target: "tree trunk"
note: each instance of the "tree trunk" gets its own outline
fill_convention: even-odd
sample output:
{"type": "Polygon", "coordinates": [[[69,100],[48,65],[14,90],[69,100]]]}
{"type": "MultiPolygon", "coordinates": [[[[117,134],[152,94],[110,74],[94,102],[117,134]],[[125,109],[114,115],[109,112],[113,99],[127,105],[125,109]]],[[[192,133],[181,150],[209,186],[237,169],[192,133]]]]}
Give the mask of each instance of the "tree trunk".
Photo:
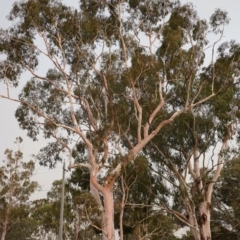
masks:
{"type": "Polygon", "coordinates": [[[79,238],[78,234],[79,236],[79,221],[80,223],[79,218],[79,214],[76,208],[75,212],[74,227],[74,240],[78,240],[79,238]]]}
{"type": "Polygon", "coordinates": [[[211,240],[210,220],[210,210],[211,204],[209,202],[205,201],[200,204],[199,211],[200,217],[199,217],[201,236],[201,240],[211,240]]]}
{"type": "Polygon", "coordinates": [[[11,211],[12,201],[13,191],[12,178],[11,176],[10,191],[9,189],[8,203],[6,207],[7,208],[6,211],[5,218],[3,223],[2,232],[1,240],[5,240],[7,231],[7,227],[9,222],[10,213],[11,211]]]}
{"type": "Polygon", "coordinates": [[[194,240],[201,240],[200,232],[198,226],[197,221],[195,215],[193,216],[194,215],[190,215],[189,218],[189,223],[193,226],[195,226],[195,228],[190,228],[190,230],[194,240]]]}
{"type": "Polygon", "coordinates": [[[189,200],[185,200],[186,217],[187,220],[190,225],[195,227],[190,227],[190,230],[194,240],[201,240],[201,237],[199,228],[198,223],[195,212],[195,205],[190,203],[189,200]]]}
{"type": "Polygon", "coordinates": [[[201,203],[199,207],[199,222],[198,224],[196,216],[195,211],[193,211],[189,212],[188,218],[188,222],[193,226],[196,226],[191,228],[190,229],[190,230],[194,240],[211,240],[210,220],[210,203],[206,201],[205,201],[201,203]]]}
{"type": "Polygon", "coordinates": [[[102,219],[102,226],[103,236],[103,240],[115,240],[114,221],[114,208],[113,197],[113,193],[112,189],[107,186],[104,187],[103,197],[104,205],[102,219]]]}
{"type": "Polygon", "coordinates": [[[124,186],[124,181],[122,176],[121,178],[122,194],[123,194],[121,202],[120,214],[119,223],[120,221],[120,225],[119,229],[120,228],[119,232],[120,236],[120,240],[123,240],[123,217],[125,205],[126,196],[127,194],[126,195],[126,190],[124,186]]]}
{"type": "Polygon", "coordinates": [[[2,231],[1,240],[5,240],[6,235],[7,231],[7,228],[9,220],[9,211],[7,208],[5,219],[3,223],[2,231]]]}

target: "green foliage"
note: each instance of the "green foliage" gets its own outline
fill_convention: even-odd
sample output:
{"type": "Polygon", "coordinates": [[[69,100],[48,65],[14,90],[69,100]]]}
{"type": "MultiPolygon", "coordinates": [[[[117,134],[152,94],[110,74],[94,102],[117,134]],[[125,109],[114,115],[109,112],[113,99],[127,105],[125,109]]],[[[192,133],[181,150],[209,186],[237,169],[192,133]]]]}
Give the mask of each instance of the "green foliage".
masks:
{"type": "Polygon", "coordinates": [[[22,206],[18,208],[16,212],[14,209],[15,214],[14,215],[15,220],[13,225],[8,231],[5,239],[8,240],[13,240],[17,239],[22,240],[33,240],[36,238],[32,236],[34,232],[35,231],[36,231],[38,227],[36,219],[32,218],[30,215],[30,213],[31,211],[29,206],[22,206]]]}
{"type": "MultiPolygon", "coordinates": [[[[56,0],[46,1],[29,0],[15,3],[9,16],[9,20],[18,22],[4,33],[8,36],[0,39],[0,50],[7,55],[7,61],[17,67],[29,70],[33,73],[34,77],[28,81],[19,97],[22,104],[15,113],[21,127],[26,130],[33,140],[37,140],[37,136],[42,132],[46,139],[55,136],[56,142],[52,142],[42,150],[40,155],[42,164],[54,167],[57,161],[61,161],[64,154],[64,146],[69,144],[79,136],[74,129],[76,124],[80,126],[86,126],[90,139],[100,155],[103,151],[103,140],[109,134],[115,135],[124,148],[130,149],[129,142],[125,139],[131,136],[132,145],[136,144],[136,131],[138,122],[135,116],[135,108],[131,87],[135,88],[143,113],[142,120],[144,124],[148,121],[149,116],[159,104],[159,80],[162,85],[162,91],[167,103],[151,125],[152,129],[169,117],[177,110],[205,98],[210,95],[213,87],[213,92],[218,93],[215,98],[198,107],[195,112],[204,112],[204,116],[198,113],[195,120],[204,125],[206,121],[209,128],[219,121],[229,122],[230,112],[237,88],[233,83],[237,74],[239,45],[233,42],[220,46],[216,62],[207,67],[203,67],[204,57],[203,46],[207,43],[206,32],[208,28],[208,23],[198,17],[196,12],[191,4],[182,5],[177,1],[128,1],[119,13],[120,2],[105,2],[85,1],[80,1],[80,9],[73,9],[56,0]],[[46,50],[45,55],[56,67],[48,69],[45,75],[41,76],[35,71],[44,50],[34,44],[37,37],[45,39],[46,50]],[[139,43],[138,37],[147,38],[149,32],[156,37],[156,48],[151,50],[139,43]],[[74,104],[74,112],[76,123],[73,123],[69,101],[68,86],[71,86],[71,92],[74,104]],[[119,19],[121,19],[123,36],[119,35],[120,25],[119,19]],[[127,32],[135,32],[137,38],[131,37],[127,32]],[[95,129],[89,126],[90,121],[95,123],[95,129]],[[130,64],[126,66],[126,56],[130,64]],[[214,69],[214,80],[212,75],[212,66],[214,69]],[[98,52],[102,46],[102,51],[100,56],[98,52]],[[163,19],[167,20],[167,24],[163,24],[163,19]]],[[[217,10],[211,18],[210,24],[215,32],[230,21],[225,12],[217,10]]],[[[193,125],[185,120],[185,124],[180,121],[174,127],[184,131],[188,124],[193,125]]],[[[176,138],[191,145],[190,140],[183,140],[181,132],[175,132],[176,138]]],[[[223,124],[219,124],[219,137],[224,136],[223,124]]],[[[16,72],[15,79],[18,79],[20,72],[16,72]]],[[[211,137],[210,144],[214,133],[210,133],[211,137]]],[[[202,129],[206,135],[207,129],[202,129]]]]}
{"type": "Polygon", "coordinates": [[[230,19],[227,15],[228,15],[227,12],[220,9],[216,9],[215,13],[211,16],[210,20],[210,24],[214,32],[214,33],[218,33],[222,31],[222,26],[223,26],[229,23],[230,19]]]}
{"type": "MultiPolygon", "coordinates": [[[[79,171],[74,171],[72,177],[66,181],[65,188],[64,223],[64,238],[77,239],[101,239],[100,231],[91,225],[97,226],[100,230],[101,226],[100,211],[95,201],[89,192],[85,190],[81,190],[76,182],[76,177],[79,171]]],[[[57,238],[59,230],[60,208],[61,190],[62,180],[57,180],[52,183],[52,188],[47,194],[47,198],[45,199],[34,200],[31,204],[31,216],[34,220],[37,227],[32,230],[32,236],[43,236],[51,238],[55,236],[57,238]]]]}
{"type": "Polygon", "coordinates": [[[115,226],[119,228],[120,220],[120,212],[123,211],[123,227],[124,239],[139,239],[139,237],[143,238],[146,236],[151,235],[151,239],[175,239],[173,235],[174,223],[172,217],[167,214],[160,211],[153,206],[159,201],[166,203],[168,192],[161,180],[157,175],[150,172],[147,159],[143,155],[137,157],[133,163],[128,165],[124,171],[120,181],[118,181],[118,186],[115,191],[115,226]],[[121,208],[122,200],[124,203],[124,209],[121,208]],[[125,199],[123,199],[123,194],[124,192],[125,199]]]}
{"type": "MultiPolygon", "coordinates": [[[[181,5],[179,1],[156,0],[104,1],[80,0],[78,9],[74,9],[64,4],[59,0],[29,0],[15,2],[8,18],[14,23],[8,30],[1,30],[0,43],[0,52],[7,57],[0,66],[0,81],[8,81],[16,87],[21,73],[26,70],[33,75],[25,85],[19,97],[20,104],[15,115],[21,128],[26,130],[29,137],[36,141],[41,133],[45,138],[51,140],[40,152],[38,156],[42,165],[52,167],[68,155],[76,163],[89,167],[90,173],[81,169],[73,172],[69,185],[68,212],[69,222],[73,221],[80,212],[86,222],[89,240],[94,235],[83,209],[92,213],[99,210],[87,192],[89,187],[90,177],[96,174],[98,183],[104,186],[104,181],[118,164],[125,167],[121,172],[127,187],[133,192],[127,198],[132,203],[145,205],[140,207],[126,207],[124,219],[125,227],[132,225],[131,234],[141,230],[142,234],[146,234],[142,228],[145,222],[151,231],[162,222],[152,223],[157,221],[159,214],[154,208],[144,206],[157,204],[169,208],[174,206],[167,199],[173,200],[177,209],[183,206],[184,199],[189,196],[197,206],[204,195],[197,186],[201,180],[207,179],[208,172],[213,170],[213,166],[206,167],[203,162],[201,176],[190,184],[186,183],[187,169],[194,152],[199,152],[197,159],[203,159],[206,153],[227,137],[229,124],[238,123],[239,113],[239,91],[240,45],[233,41],[219,45],[212,62],[207,63],[204,50],[208,43],[207,34],[209,30],[221,36],[224,26],[230,22],[226,12],[217,9],[208,22],[199,18],[192,4],[181,5]],[[45,73],[38,73],[37,68],[43,64],[49,66],[45,73]],[[83,203],[76,195],[83,196],[83,203]],[[168,189],[166,181],[173,187],[168,189]],[[71,188],[73,183],[77,189],[71,188]]],[[[43,215],[41,221],[56,223],[60,182],[55,182],[47,203],[42,209],[38,209],[43,215]],[[54,218],[48,219],[46,215],[50,208],[55,213],[54,218]]],[[[123,195],[119,189],[113,189],[119,204],[123,195]]],[[[96,225],[100,226],[98,217],[93,216],[96,225]]],[[[167,215],[160,215],[165,220],[171,222],[167,215]]],[[[12,151],[7,151],[8,157],[12,159],[12,151]]],[[[52,225],[51,229],[56,235],[56,228],[52,225]]],[[[81,225],[78,231],[84,234],[81,225]]],[[[22,167],[31,168],[30,164],[22,167]]],[[[2,190],[8,192],[7,187],[2,190]]],[[[24,185],[29,185],[27,180],[24,185]]],[[[202,188],[206,189],[207,183],[202,188]]],[[[116,185],[121,186],[120,181],[116,185]]]]}
{"type": "Polygon", "coordinates": [[[240,230],[238,222],[239,217],[239,205],[240,201],[239,194],[239,172],[240,168],[239,157],[227,162],[224,166],[221,176],[217,185],[216,191],[214,196],[215,208],[213,212],[213,239],[216,240],[220,239],[224,237],[224,239],[240,239],[240,230]]]}

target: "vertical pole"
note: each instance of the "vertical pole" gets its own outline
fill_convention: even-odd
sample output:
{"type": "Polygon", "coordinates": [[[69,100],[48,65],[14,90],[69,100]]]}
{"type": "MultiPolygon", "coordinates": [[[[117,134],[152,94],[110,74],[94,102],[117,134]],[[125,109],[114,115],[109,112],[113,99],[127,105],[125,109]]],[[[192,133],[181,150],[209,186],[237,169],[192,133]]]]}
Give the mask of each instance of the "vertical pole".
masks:
{"type": "Polygon", "coordinates": [[[64,195],[65,179],[65,161],[63,164],[63,168],[62,183],[61,201],[60,215],[60,219],[59,234],[59,240],[60,240],[64,239],[62,238],[63,236],[63,221],[64,205],[64,195]]]}

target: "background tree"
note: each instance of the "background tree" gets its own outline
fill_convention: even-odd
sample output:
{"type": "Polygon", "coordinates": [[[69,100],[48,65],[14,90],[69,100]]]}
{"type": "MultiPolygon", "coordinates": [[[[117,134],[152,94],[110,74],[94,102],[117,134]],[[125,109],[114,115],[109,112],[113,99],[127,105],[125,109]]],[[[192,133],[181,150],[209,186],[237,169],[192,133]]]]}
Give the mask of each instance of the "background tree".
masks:
{"type": "Polygon", "coordinates": [[[13,240],[17,239],[22,240],[36,240],[36,239],[32,234],[38,227],[36,220],[31,216],[31,209],[29,205],[31,205],[28,203],[24,205],[23,204],[20,206],[14,209],[13,210],[11,216],[13,217],[10,219],[15,219],[13,220],[15,221],[10,223],[10,227],[7,232],[5,239],[6,240],[13,240]]]}
{"type": "Polygon", "coordinates": [[[74,239],[93,239],[97,240],[102,238],[101,233],[101,212],[98,205],[89,191],[90,190],[89,177],[89,172],[85,169],[77,168],[79,169],[74,170],[71,176],[67,182],[66,188],[69,194],[69,199],[68,204],[70,204],[70,208],[74,217],[74,226],[73,230],[74,234],[74,239]]]}
{"type": "Polygon", "coordinates": [[[239,201],[240,203],[239,194],[239,167],[240,169],[239,157],[227,162],[224,166],[219,179],[214,197],[214,203],[215,208],[213,210],[213,239],[222,239],[220,238],[229,239],[240,239],[239,211],[239,201]]]}
{"type": "Polygon", "coordinates": [[[30,180],[33,173],[35,165],[33,161],[25,162],[22,160],[23,156],[20,147],[22,140],[19,136],[16,140],[16,144],[18,144],[19,150],[15,151],[7,149],[5,152],[6,158],[4,161],[3,165],[0,169],[0,182],[1,186],[0,197],[0,220],[1,226],[0,230],[1,234],[1,240],[10,239],[17,239],[13,237],[18,235],[18,239],[30,239],[31,232],[36,226],[30,223],[29,218],[29,208],[28,201],[31,194],[35,192],[39,187],[38,183],[30,180]]]}
{"type": "MultiPolygon", "coordinates": [[[[235,158],[235,159],[227,161],[224,165],[220,176],[216,184],[216,188],[213,197],[212,221],[211,225],[212,233],[212,240],[231,239],[240,239],[239,226],[239,216],[238,218],[239,210],[238,212],[239,200],[238,188],[239,180],[239,158],[235,158]]],[[[184,235],[181,239],[187,240],[192,238],[188,231],[188,234],[184,235]]]]}
{"type": "Polygon", "coordinates": [[[161,197],[161,202],[165,202],[169,201],[169,192],[160,177],[152,173],[148,165],[148,161],[144,155],[141,155],[136,158],[134,162],[130,163],[123,172],[121,177],[117,182],[119,186],[115,190],[115,226],[120,229],[120,239],[155,239],[175,239],[174,235],[173,235],[176,225],[171,215],[169,217],[169,214],[161,208],[160,212],[157,203],[161,197]]]}
{"type": "MultiPolygon", "coordinates": [[[[79,169],[73,172],[71,178],[67,179],[65,187],[65,196],[63,236],[63,239],[72,239],[76,240],[83,239],[101,239],[100,232],[101,234],[101,220],[98,216],[100,213],[97,205],[94,199],[89,192],[89,184],[88,182],[87,190],[81,187],[82,183],[85,180],[81,170],[79,169]],[[76,175],[78,179],[76,183],[76,175]]],[[[47,194],[47,198],[35,200],[31,203],[31,217],[35,219],[37,227],[32,233],[32,237],[43,239],[58,239],[59,229],[60,205],[62,182],[61,180],[57,180],[52,183],[52,188],[47,194]]],[[[89,181],[89,176],[87,180],[89,181]]]]}
{"type": "MultiPolygon", "coordinates": [[[[56,239],[58,238],[59,228],[60,210],[61,188],[61,180],[57,180],[53,182],[51,192],[50,190],[47,194],[47,198],[45,199],[41,199],[33,201],[31,204],[32,213],[31,214],[33,218],[37,221],[38,228],[36,230],[33,234],[35,237],[40,236],[44,239],[56,239]]],[[[64,205],[65,209],[64,216],[66,220],[66,221],[71,222],[71,217],[68,210],[68,205],[64,205]]],[[[64,230],[64,236],[68,237],[69,236],[68,232],[69,232],[70,225],[68,225],[64,230]]]]}
{"type": "MultiPolygon", "coordinates": [[[[117,0],[97,1],[81,0],[79,9],[73,9],[56,0],[30,0],[15,3],[8,19],[16,23],[7,30],[1,30],[0,50],[6,57],[1,66],[1,78],[7,86],[6,96],[0,96],[20,103],[16,116],[21,127],[27,130],[29,136],[35,141],[41,132],[44,137],[54,139],[39,154],[42,164],[52,167],[65,156],[69,156],[69,168],[84,167],[89,170],[90,190],[101,211],[102,219],[102,236],[104,240],[114,240],[114,198],[113,194],[116,180],[126,166],[140,155],[145,154],[147,159],[157,162],[154,157],[161,156],[161,147],[169,141],[175,142],[182,147],[189,143],[188,150],[184,156],[184,165],[186,170],[186,163],[196,184],[200,192],[202,188],[198,153],[201,149],[195,130],[196,124],[189,124],[196,117],[213,116],[216,125],[220,118],[221,128],[215,129],[215,134],[222,133],[219,138],[223,143],[223,151],[231,135],[229,121],[237,115],[233,114],[225,122],[219,117],[218,102],[229,97],[224,114],[228,114],[228,107],[238,110],[238,106],[235,102],[239,72],[239,46],[233,42],[222,45],[215,54],[216,41],[212,47],[212,58],[209,64],[204,64],[208,30],[220,35],[219,42],[223,34],[223,30],[229,19],[224,11],[216,10],[209,22],[199,19],[191,4],[182,5],[177,1],[131,1],[117,0]],[[27,82],[18,99],[12,99],[9,90],[10,85],[17,86],[21,73],[26,70],[32,74],[32,78],[27,82]],[[176,119],[182,115],[188,118],[185,125],[175,124],[183,127],[182,132],[172,132],[176,119]],[[37,67],[47,63],[50,68],[43,74],[37,71],[37,67]],[[147,148],[157,135],[154,156],[147,148]],[[190,159],[195,155],[194,168],[191,168],[190,159]],[[83,156],[73,164],[72,158],[76,159],[78,155],[83,156]],[[188,140],[189,132],[193,135],[188,140]],[[181,141],[176,142],[174,137],[181,141]],[[165,138],[165,142],[160,141],[165,138]]],[[[180,184],[179,188],[189,219],[183,221],[190,226],[195,239],[211,239],[209,204],[214,183],[221,169],[221,161],[219,157],[218,169],[205,198],[200,201],[200,224],[195,215],[195,206],[188,188],[173,164],[165,164],[169,171],[180,184]]],[[[159,157],[159,162],[168,159],[172,161],[183,155],[183,151],[172,146],[164,151],[165,157],[159,157]]],[[[207,133],[200,132],[201,138],[208,137],[207,133]]]]}
{"type": "Polygon", "coordinates": [[[59,218],[57,223],[57,217],[59,217],[59,215],[60,209],[58,208],[56,212],[56,207],[54,208],[53,204],[49,203],[47,199],[39,199],[31,202],[31,215],[34,220],[35,220],[37,227],[32,232],[31,236],[35,239],[46,239],[48,240],[53,239],[57,239],[58,236],[57,229],[59,229],[59,218]]]}
{"type": "Polygon", "coordinates": [[[173,202],[167,205],[162,201],[160,201],[160,206],[164,206],[178,218],[183,221],[187,225],[191,227],[192,234],[198,239],[197,235],[200,229],[193,227],[194,223],[200,227],[204,225],[208,225],[210,233],[210,223],[206,223],[206,221],[201,222],[201,218],[207,213],[209,214],[206,219],[210,220],[210,206],[214,206],[216,202],[212,200],[211,196],[213,192],[212,186],[216,181],[220,173],[223,162],[232,158],[225,152],[229,149],[223,149],[227,146],[224,142],[217,161],[209,153],[211,149],[214,145],[217,145],[221,138],[216,137],[216,128],[209,122],[211,127],[210,129],[206,122],[202,118],[197,119],[191,119],[191,116],[187,116],[181,115],[173,125],[173,133],[167,132],[164,138],[164,133],[153,141],[152,146],[148,146],[148,152],[152,160],[156,162],[155,169],[159,175],[163,175],[170,185],[170,191],[173,198],[173,202]],[[199,126],[207,127],[207,131],[203,133],[196,129],[198,124],[197,123],[200,119],[199,126]],[[209,205],[208,211],[201,209],[204,202],[209,205]],[[182,136],[173,134],[176,130],[182,136]],[[185,130],[181,133],[181,129],[184,129],[185,126],[185,130]],[[211,135],[211,131],[214,136],[212,139],[211,135]],[[163,142],[169,143],[164,146],[163,142]],[[191,179],[189,179],[189,174],[190,173],[191,179]],[[211,140],[211,145],[208,144],[211,140]],[[198,140],[195,138],[199,136],[198,140]],[[204,139],[200,139],[204,136],[204,139]]]}

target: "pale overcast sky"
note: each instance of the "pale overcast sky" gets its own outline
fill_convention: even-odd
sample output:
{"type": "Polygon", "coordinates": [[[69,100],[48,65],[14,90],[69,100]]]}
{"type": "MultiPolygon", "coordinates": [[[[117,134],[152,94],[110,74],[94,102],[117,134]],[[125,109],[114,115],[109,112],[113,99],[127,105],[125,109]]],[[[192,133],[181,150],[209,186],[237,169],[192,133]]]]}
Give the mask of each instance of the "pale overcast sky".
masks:
{"type": "MultiPolygon", "coordinates": [[[[16,137],[21,136],[24,140],[24,145],[23,149],[24,155],[26,159],[30,159],[30,154],[37,154],[38,150],[43,146],[44,142],[42,139],[42,141],[33,143],[32,140],[27,137],[25,132],[20,129],[19,128],[17,121],[14,116],[14,113],[18,105],[17,104],[0,98],[0,165],[4,157],[4,152],[6,148],[14,149],[14,145],[13,143],[16,137]]],[[[226,27],[224,36],[225,40],[235,39],[235,40],[240,42],[239,34],[240,13],[239,15],[240,4],[240,0],[195,0],[191,1],[181,0],[182,3],[192,2],[201,18],[209,19],[209,18],[216,8],[220,8],[227,11],[231,19],[230,24],[226,27]]],[[[53,170],[49,170],[46,168],[41,168],[36,165],[37,170],[34,179],[38,181],[42,186],[42,191],[37,194],[35,194],[35,198],[44,197],[46,196],[46,191],[50,190],[51,184],[54,180],[62,178],[62,173],[61,166],[53,170]]],[[[9,12],[13,3],[16,2],[13,0],[0,0],[0,28],[6,28],[9,24],[7,20],[6,21],[6,16],[9,12]]],[[[78,0],[65,0],[65,2],[71,5],[78,6],[78,0]]],[[[5,86],[0,82],[0,94],[4,92],[5,86]]],[[[16,97],[20,89],[16,90],[13,93],[16,97]]]]}

